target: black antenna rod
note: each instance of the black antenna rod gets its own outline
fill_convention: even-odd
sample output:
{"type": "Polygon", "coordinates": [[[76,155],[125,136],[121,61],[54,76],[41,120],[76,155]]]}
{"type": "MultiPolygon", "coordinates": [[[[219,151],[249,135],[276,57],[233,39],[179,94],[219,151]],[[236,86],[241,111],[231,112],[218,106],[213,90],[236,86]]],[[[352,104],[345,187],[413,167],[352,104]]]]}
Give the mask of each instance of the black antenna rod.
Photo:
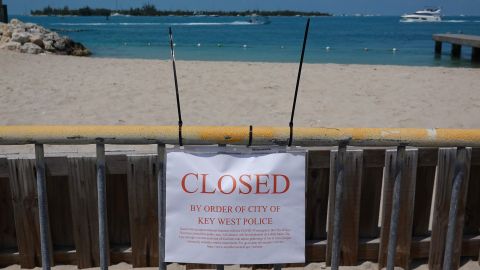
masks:
{"type": "Polygon", "coordinates": [[[180,103],[178,85],[176,70],[175,57],[173,41],[173,36],[171,27],[169,27],[170,49],[171,47],[171,56],[173,68],[175,86],[176,96],[177,105],[178,117],[179,138],[179,145],[183,147],[182,130],[183,123],[182,121],[180,103]]]}
{"type": "Polygon", "coordinates": [[[293,124],[294,116],[296,105],[296,103],[298,92],[300,82],[303,63],[306,44],[307,42],[308,33],[309,29],[310,19],[309,17],[307,20],[304,37],[303,44],[300,61],[297,79],[294,98],[289,126],[290,128],[290,136],[288,146],[292,146],[293,136],[293,124]]]}

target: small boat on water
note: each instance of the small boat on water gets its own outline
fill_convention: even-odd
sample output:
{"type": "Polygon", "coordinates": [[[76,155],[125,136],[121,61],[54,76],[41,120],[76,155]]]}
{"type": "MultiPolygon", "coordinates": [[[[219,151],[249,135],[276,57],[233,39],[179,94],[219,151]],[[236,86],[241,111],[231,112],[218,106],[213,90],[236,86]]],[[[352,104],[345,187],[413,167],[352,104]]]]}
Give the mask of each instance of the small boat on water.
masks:
{"type": "Polygon", "coordinates": [[[401,21],[404,22],[438,22],[442,20],[441,15],[441,9],[439,8],[425,8],[425,9],[414,12],[416,13],[410,14],[406,14],[401,16],[401,21]]]}
{"type": "Polygon", "coordinates": [[[251,24],[255,24],[262,25],[269,24],[271,23],[270,19],[266,16],[258,16],[257,14],[253,14],[249,17],[251,18],[247,21],[251,24]]]}

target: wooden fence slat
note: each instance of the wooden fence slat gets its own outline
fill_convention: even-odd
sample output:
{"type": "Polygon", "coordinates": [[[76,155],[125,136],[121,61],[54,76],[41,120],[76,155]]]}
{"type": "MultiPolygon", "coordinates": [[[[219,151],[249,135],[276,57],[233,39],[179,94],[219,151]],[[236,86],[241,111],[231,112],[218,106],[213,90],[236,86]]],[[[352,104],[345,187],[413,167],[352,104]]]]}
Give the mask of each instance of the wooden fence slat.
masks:
{"type": "MultiPolygon", "coordinates": [[[[130,228],[129,215],[127,175],[126,174],[106,174],[106,182],[107,218],[108,228],[109,244],[117,246],[129,246],[131,242],[130,235],[130,228]]],[[[127,167],[126,158],[125,158],[124,166],[127,167]]]]}
{"type": "Polygon", "coordinates": [[[8,162],[6,158],[0,158],[0,178],[8,178],[9,176],[9,169],[8,162]]]}
{"type": "Polygon", "coordinates": [[[308,152],[308,169],[328,169],[330,166],[330,150],[312,150],[308,152]]]}
{"type": "MultiPolygon", "coordinates": [[[[433,221],[432,232],[429,255],[429,270],[442,269],[443,265],[443,259],[445,247],[445,243],[448,224],[452,183],[454,175],[457,156],[457,148],[440,148],[438,154],[438,161],[434,208],[433,209],[433,221]]],[[[452,264],[457,266],[456,270],[460,262],[461,244],[463,229],[463,224],[465,211],[466,195],[468,181],[463,181],[459,196],[462,198],[459,202],[458,207],[457,224],[456,229],[457,233],[452,264]]],[[[465,172],[465,179],[469,179],[469,175],[471,156],[471,149],[467,148],[467,152],[465,172]]]]}
{"type": "Polygon", "coordinates": [[[69,194],[69,182],[67,176],[52,176],[48,174],[48,167],[47,169],[47,174],[46,178],[48,199],[48,208],[50,223],[50,228],[53,247],[57,247],[63,249],[68,249],[73,250],[75,245],[73,235],[73,226],[71,212],[71,205],[69,196],[59,196],[59,194],[69,194]]]}
{"type": "Polygon", "coordinates": [[[38,208],[36,184],[35,161],[32,159],[8,159],[9,170],[10,188],[11,188],[16,232],[18,248],[20,255],[20,264],[22,268],[33,268],[41,265],[41,258],[39,228],[38,208]]]}
{"type": "Polygon", "coordinates": [[[385,156],[385,149],[369,149],[364,151],[364,165],[361,192],[361,200],[359,234],[359,238],[378,238],[380,233],[378,224],[381,196],[381,191],[383,176],[383,171],[385,156]],[[380,159],[384,161],[379,165],[373,166],[380,159]],[[373,164],[369,166],[366,164],[373,164]]]}
{"type": "MultiPolygon", "coordinates": [[[[397,235],[397,243],[395,261],[395,265],[402,267],[404,269],[410,269],[412,232],[415,192],[418,158],[418,149],[408,149],[406,152],[406,159],[402,176],[400,192],[400,207],[398,228],[397,235]]],[[[387,250],[389,239],[390,224],[395,176],[396,158],[396,150],[387,150],[385,158],[385,168],[383,194],[382,221],[380,243],[378,263],[379,261],[379,268],[385,267],[387,258],[387,250]]]]}
{"type": "Polygon", "coordinates": [[[464,156],[465,160],[462,160],[464,167],[465,177],[460,190],[459,197],[457,215],[457,219],[455,232],[456,232],[454,239],[455,239],[454,251],[452,259],[452,269],[458,269],[460,266],[462,252],[462,248],[463,230],[465,222],[465,214],[467,199],[467,194],[469,187],[471,160],[472,149],[467,147],[466,152],[466,156],[464,156]]]}
{"type": "MultiPolygon", "coordinates": [[[[471,165],[470,172],[470,177],[468,187],[467,203],[465,209],[465,223],[464,234],[473,235],[480,234],[480,197],[480,165],[471,165]]],[[[480,152],[480,149],[472,149],[472,158],[480,152]]]]}
{"type": "MultiPolygon", "coordinates": [[[[360,204],[361,191],[363,167],[363,150],[352,150],[347,152],[345,160],[343,206],[343,216],[341,234],[341,265],[353,265],[357,264],[358,257],[359,235],[359,226],[360,204]]],[[[337,152],[332,150],[331,155],[329,194],[329,210],[327,242],[327,255],[326,259],[327,265],[330,265],[333,240],[333,219],[335,203],[335,186],[336,181],[335,176],[337,152]]]]}
{"type": "Polygon", "coordinates": [[[185,266],[186,270],[201,269],[212,269],[212,270],[216,269],[216,265],[210,264],[186,264],[185,266]]]}
{"type": "Polygon", "coordinates": [[[425,160],[430,161],[435,155],[434,163],[437,164],[438,149],[419,149],[418,156],[418,160],[417,177],[415,191],[415,203],[413,227],[413,236],[419,236],[426,237],[430,236],[429,227],[431,207],[433,197],[434,183],[435,179],[436,165],[431,165],[431,162],[425,162],[425,160]]]}
{"type": "Polygon", "coordinates": [[[145,267],[158,265],[158,217],[157,201],[156,156],[128,156],[128,163],[127,177],[128,187],[128,196],[132,253],[132,259],[133,267],[145,267]]]}
{"type": "MultiPolygon", "coordinates": [[[[6,177],[0,175],[0,267],[4,267],[8,266],[12,264],[18,264],[18,260],[12,256],[9,256],[4,253],[12,253],[18,251],[15,227],[14,215],[12,199],[12,193],[10,187],[9,179],[7,173],[6,177]]],[[[8,169],[8,163],[6,158],[0,158],[0,166],[6,166],[8,169]]]]}
{"type": "Polygon", "coordinates": [[[98,216],[97,204],[96,171],[96,159],[93,157],[76,157],[74,158],[68,158],[69,185],[72,221],[73,221],[73,233],[76,251],[77,261],[78,268],[86,268],[99,266],[100,259],[99,256],[98,216]]]}
{"type": "MultiPolygon", "coordinates": [[[[17,243],[15,229],[15,225],[13,208],[12,201],[11,190],[9,181],[8,177],[4,177],[0,176],[0,250],[17,250],[17,243]]],[[[0,159],[0,163],[8,164],[6,159],[0,159]]]]}
{"type": "MultiPolygon", "coordinates": [[[[326,226],[328,203],[329,170],[329,168],[308,168],[307,173],[308,173],[307,186],[306,211],[306,216],[311,217],[306,220],[306,240],[321,240],[326,239],[326,226]]],[[[330,151],[315,151],[316,155],[309,155],[309,164],[315,164],[318,162],[322,162],[325,156],[330,156],[330,151]]]]}
{"type": "Polygon", "coordinates": [[[429,237],[429,225],[434,182],[435,180],[435,175],[436,167],[419,167],[417,173],[417,183],[416,187],[414,216],[413,229],[413,236],[418,236],[429,237]]]}
{"type": "Polygon", "coordinates": [[[328,201],[329,179],[329,169],[313,169],[308,171],[307,193],[306,208],[306,214],[310,217],[306,221],[306,240],[322,240],[326,239],[326,227],[327,217],[328,201]]]}
{"type": "Polygon", "coordinates": [[[126,166],[127,162],[127,156],[125,155],[116,154],[114,155],[106,155],[106,169],[107,175],[110,174],[118,174],[116,175],[123,174],[127,174],[127,170],[126,166]]]}

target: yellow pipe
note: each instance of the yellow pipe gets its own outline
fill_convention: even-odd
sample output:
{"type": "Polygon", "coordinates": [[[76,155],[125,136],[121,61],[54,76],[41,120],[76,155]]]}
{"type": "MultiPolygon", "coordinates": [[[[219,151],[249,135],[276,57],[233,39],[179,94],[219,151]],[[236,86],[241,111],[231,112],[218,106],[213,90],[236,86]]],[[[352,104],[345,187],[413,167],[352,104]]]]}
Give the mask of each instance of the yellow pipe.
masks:
{"type": "MultiPolygon", "coordinates": [[[[400,128],[294,128],[293,137],[293,144],[300,146],[327,146],[336,145],[343,142],[353,146],[396,146],[401,145],[425,147],[458,146],[480,147],[480,129],[422,129],[400,128]]],[[[116,144],[178,144],[178,126],[173,126],[0,126],[0,145],[29,144],[93,144],[97,143],[116,144]]],[[[184,126],[183,131],[184,144],[226,144],[247,145],[249,140],[249,127],[245,126],[234,127],[184,126]]],[[[286,145],[289,138],[289,127],[253,127],[252,145],[286,145]]]]}

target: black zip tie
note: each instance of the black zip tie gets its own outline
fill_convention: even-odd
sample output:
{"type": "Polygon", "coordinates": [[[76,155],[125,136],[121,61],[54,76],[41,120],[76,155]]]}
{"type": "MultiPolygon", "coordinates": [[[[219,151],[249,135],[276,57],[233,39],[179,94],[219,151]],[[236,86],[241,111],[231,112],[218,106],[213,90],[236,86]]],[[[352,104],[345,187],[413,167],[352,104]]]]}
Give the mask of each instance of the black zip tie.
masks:
{"type": "Polygon", "coordinates": [[[254,126],[250,125],[249,130],[249,139],[248,146],[249,148],[252,144],[253,134],[253,127],[254,126]]]}
{"type": "Polygon", "coordinates": [[[171,27],[169,27],[170,49],[171,47],[171,56],[173,68],[175,87],[176,95],[177,107],[178,115],[179,145],[183,147],[182,128],[183,124],[181,115],[181,111],[179,95],[178,84],[176,70],[175,60],[175,56],[173,42],[173,36],[171,27]]]}
{"type": "Polygon", "coordinates": [[[307,20],[304,37],[303,44],[300,61],[296,85],[294,98],[289,126],[290,130],[290,136],[288,145],[289,147],[292,145],[293,137],[293,123],[296,104],[297,97],[298,93],[299,84],[300,82],[303,63],[306,44],[308,35],[310,21],[309,17],[307,20]]]}

